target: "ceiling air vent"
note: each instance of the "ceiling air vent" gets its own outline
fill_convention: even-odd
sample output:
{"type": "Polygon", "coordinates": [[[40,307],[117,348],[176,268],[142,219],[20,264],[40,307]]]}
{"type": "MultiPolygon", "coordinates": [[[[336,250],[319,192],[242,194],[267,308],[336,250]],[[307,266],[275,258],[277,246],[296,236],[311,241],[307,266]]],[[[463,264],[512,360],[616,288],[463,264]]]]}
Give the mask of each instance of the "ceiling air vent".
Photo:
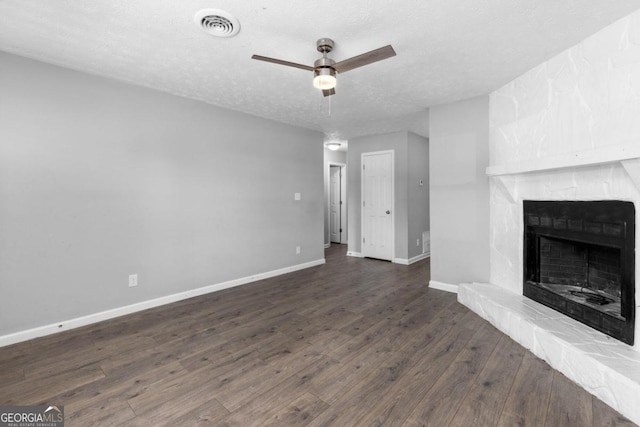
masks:
{"type": "Polygon", "coordinates": [[[204,9],[196,13],[195,18],[196,23],[207,33],[218,37],[231,37],[238,33],[240,29],[239,21],[232,15],[224,11],[216,9],[204,9]]]}

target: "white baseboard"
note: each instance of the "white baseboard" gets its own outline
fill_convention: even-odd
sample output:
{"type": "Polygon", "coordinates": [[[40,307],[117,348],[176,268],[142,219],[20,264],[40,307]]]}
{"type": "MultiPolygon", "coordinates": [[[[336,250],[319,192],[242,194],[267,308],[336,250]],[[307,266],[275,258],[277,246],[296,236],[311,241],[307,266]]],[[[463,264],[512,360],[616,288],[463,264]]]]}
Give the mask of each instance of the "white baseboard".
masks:
{"type": "Polygon", "coordinates": [[[417,256],[410,258],[411,259],[394,258],[393,262],[399,264],[405,265],[409,265],[419,261],[430,257],[430,253],[424,253],[417,256]]]}
{"type": "Polygon", "coordinates": [[[364,258],[364,255],[361,253],[360,252],[348,251],[347,254],[347,256],[357,257],[360,258],[364,258]]]}
{"type": "Polygon", "coordinates": [[[331,244],[331,242],[327,243],[325,243],[324,246],[325,249],[330,248],[331,244]]]}
{"type": "Polygon", "coordinates": [[[0,347],[6,346],[36,338],[76,328],[155,307],[210,293],[281,275],[300,270],[324,264],[326,262],[324,258],[309,262],[233,280],[186,291],[109,310],[34,328],[6,335],[0,337],[0,347]]]}
{"type": "Polygon", "coordinates": [[[458,285],[456,285],[430,280],[429,283],[429,287],[436,289],[454,293],[458,294],[458,285]]]}

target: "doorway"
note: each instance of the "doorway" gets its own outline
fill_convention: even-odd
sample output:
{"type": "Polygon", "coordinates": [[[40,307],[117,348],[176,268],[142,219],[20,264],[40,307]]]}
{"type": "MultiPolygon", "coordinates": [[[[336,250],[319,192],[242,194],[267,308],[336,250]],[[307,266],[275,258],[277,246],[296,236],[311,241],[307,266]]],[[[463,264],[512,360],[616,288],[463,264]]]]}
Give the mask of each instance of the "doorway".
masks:
{"type": "Polygon", "coordinates": [[[364,257],[393,261],[394,255],[394,150],[375,152],[363,153],[361,158],[362,168],[362,253],[364,257]]]}
{"type": "Polygon", "coordinates": [[[339,164],[330,164],[329,183],[329,228],[330,242],[334,243],[347,244],[347,238],[346,189],[346,166],[339,164]]]}

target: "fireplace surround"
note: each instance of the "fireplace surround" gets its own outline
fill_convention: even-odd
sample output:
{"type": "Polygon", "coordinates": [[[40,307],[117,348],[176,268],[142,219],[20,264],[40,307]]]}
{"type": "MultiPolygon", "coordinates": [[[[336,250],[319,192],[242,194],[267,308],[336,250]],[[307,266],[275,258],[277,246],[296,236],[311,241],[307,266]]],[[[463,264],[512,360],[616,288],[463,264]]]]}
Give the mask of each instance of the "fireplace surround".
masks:
{"type": "Polygon", "coordinates": [[[597,201],[547,201],[523,200],[524,240],[524,266],[523,295],[554,309],[604,333],[630,345],[634,344],[635,292],[635,209],[633,203],[613,200],[597,201]]]}
{"type": "MultiPolygon", "coordinates": [[[[524,201],[597,201],[604,202],[625,201],[637,207],[640,202],[640,143],[631,147],[609,148],[606,152],[602,150],[549,158],[534,162],[490,166],[487,170],[490,180],[490,277],[487,283],[461,283],[458,288],[458,300],[539,357],[606,403],[640,425],[640,407],[637,402],[640,390],[640,318],[635,319],[635,341],[631,345],[576,320],[570,316],[524,295],[526,257],[524,241],[528,227],[524,219],[524,201]]],[[[566,237],[563,233],[571,231],[569,220],[561,217],[556,219],[555,229],[552,215],[542,215],[539,227],[544,227],[551,236],[542,237],[563,241],[566,237]]],[[[588,217],[582,219],[582,232],[589,231],[580,243],[591,244],[590,237],[611,235],[616,221],[606,220],[595,226],[588,217]]],[[[640,236],[627,227],[626,232],[637,249],[640,244],[640,236]]],[[[636,270],[629,280],[639,284],[640,271],[636,270]]],[[[606,247],[605,253],[621,251],[619,242],[614,248],[606,247]]],[[[628,219],[627,224],[639,222],[640,212],[636,212],[634,219],[628,219]]],[[[640,254],[634,254],[632,262],[640,266],[640,254]]],[[[636,298],[634,315],[640,308],[636,298]]],[[[556,249],[565,254],[566,248],[556,249]]],[[[628,319],[629,329],[634,322],[628,319]]],[[[627,250],[627,256],[635,251],[627,250]]],[[[618,209],[604,209],[614,212],[618,209]]]]}

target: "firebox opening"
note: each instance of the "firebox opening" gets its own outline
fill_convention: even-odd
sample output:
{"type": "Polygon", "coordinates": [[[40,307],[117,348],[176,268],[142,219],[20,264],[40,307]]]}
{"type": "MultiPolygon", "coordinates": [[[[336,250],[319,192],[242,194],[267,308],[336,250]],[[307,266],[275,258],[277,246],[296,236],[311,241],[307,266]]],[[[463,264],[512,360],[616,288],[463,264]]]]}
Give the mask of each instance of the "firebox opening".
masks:
{"type": "Polygon", "coordinates": [[[616,248],[610,248],[579,243],[567,240],[544,237],[540,237],[539,246],[540,276],[539,285],[563,297],[584,305],[588,305],[594,309],[623,319],[621,311],[621,281],[620,250],[616,248]]]}
{"type": "Polygon", "coordinates": [[[633,344],[634,338],[635,294],[635,209],[632,203],[619,201],[523,201],[525,230],[524,249],[524,275],[523,294],[535,300],[628,344],[633,344]]]}

